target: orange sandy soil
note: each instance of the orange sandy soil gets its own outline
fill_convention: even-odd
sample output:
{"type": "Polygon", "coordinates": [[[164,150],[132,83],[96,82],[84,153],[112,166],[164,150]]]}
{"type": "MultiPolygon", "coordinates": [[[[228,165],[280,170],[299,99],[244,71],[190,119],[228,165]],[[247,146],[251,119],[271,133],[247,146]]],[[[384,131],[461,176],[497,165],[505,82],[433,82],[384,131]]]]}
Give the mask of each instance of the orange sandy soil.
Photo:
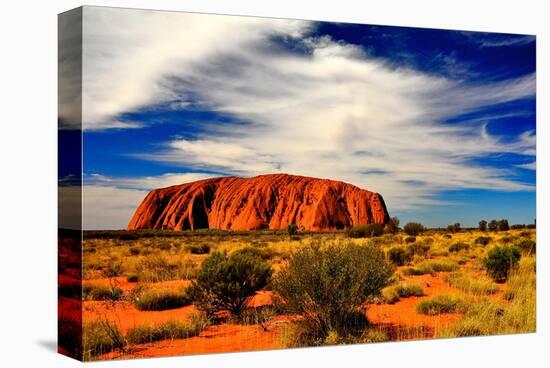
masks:
{"type": "Polygon", "coordinates": [[[406,276],[404,281],[409,282],[417,282],[424,290],[425,296],[417,297],[402,298],[397,302],[393,304],[372,304],[368,305],[367,314],[368,319],[373,323],[378,325],[389,334],[390,340],[403,340],[429,338],[433,336],[436,330],[441,327],[457,321],[461,318],[461,314],[450,314],[446,313],[434,316],[425,315],[416,313],[416,306],[419,301],[438,294],[450,294],[458,292],[458,289],[450,287],[444,280],[446,273],[439,273],[435,275],[406,276]]]}
{"type": "MultiPolygon", "coordinates": [[[[106,319],[117,324],[122,333],[126,333],[129,329],[143,325],[154,325],[173,320],[185,320],[192,312],[197,310],[194,306],[187,306],[175,309],[160,311],[140,311],[131,303],[124,301],[113,302],[105,301],[84,301],[82,305],[84,321],[104,320],[106,319]]],[[[248,303],[252,307],[256,307],[271,304],[271,294],[268,292],[260,292],[248,303]]],[[[169,281],[155,284],[157,286],[167,288],[175,283],[169,281]]]]}
{"type": "Polygon", "coordinates": [[[125,352],[114,352],[101,356],[101,359],[121,359],[164,356],[185,355],[245,351],[278,349],[284,347],[278,339],[281,330],[281,326],[285,321],[285,317],[278,317],[271,320],[267,327],[267,331],[258,325],[249,325],[227,324],[209,326],[198,336],[186,339],[172,340],[166,340],[154,343],[137,345],[128,347],[125,352]]]}
{"type": "MultiPolygon", "coordinates": [[[[229,323],[210,326],[197,336],[188,339],[168,340],[152,343],[130,346],[123,352],[110,352],[99,359],[119,359],[160,356],[201,354],[206,353],[277,349],[283,347],[279,337],[283,331],[283,327],[290,319],[286,316],[278,316],[270,320],[265,331],[260,325],[242,325],[229,323]]],[[[406,276],[403,281],[416,282],[424,288],[425,296],[404,298],[393,304],[367,304],[367,315],[370,321],[387,333],[391,341],[432,338],[438,328],[457,322],[461,318],[461,314],[445,314],[430,316],[416,313],[416,305],[421,300],[437,294],[457,293],[458,289],[449,286],[444,280],[447,273],[439,273],[434,275],[406,276]]],[[[86,301],[83,306],[84,314],[84,322],[107,317],[118,324],[123,333],[133,327],[146,324],[156,324],[175,319],[184,320],[196,307],[191,306],[165,311],[139,311],[129,302],[108,302],[86,301]]],[[[255,307],[272,304],[270,291],[258,292],[249,305],[255,307]]],[[[156,283],[154,287],[182,287],[175,282],[156,283]]],[[[138,284],[130,284],[123,282],[119,285],[123,290],[138,284]]],[[[94,283],[110,281],[91,280],[94,283]]],[[[474,266],[470,263],[461,268],[474,266]]]]}

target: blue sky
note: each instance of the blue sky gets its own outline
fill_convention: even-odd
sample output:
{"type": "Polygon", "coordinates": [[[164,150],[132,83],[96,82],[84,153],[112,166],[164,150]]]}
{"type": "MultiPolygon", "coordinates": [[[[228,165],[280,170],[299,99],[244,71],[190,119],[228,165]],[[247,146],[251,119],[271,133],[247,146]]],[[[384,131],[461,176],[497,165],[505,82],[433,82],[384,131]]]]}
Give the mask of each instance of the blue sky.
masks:
{"type": "Polygon", "coordinates": [[[342,180],[382,194],[391,213],[405,221],[419,221],[432,227],[458,222],[470,227],[482,219],[507,218],[513,223],[531,223],[535,215],[535,44],[534,36],[284,20],[100,8],[84,8],[84,56],[83,101],[85,206],[86,228],[122,228],[147,190],[212,176],[229,175],[249,176],[277,172],[342,180]]]}

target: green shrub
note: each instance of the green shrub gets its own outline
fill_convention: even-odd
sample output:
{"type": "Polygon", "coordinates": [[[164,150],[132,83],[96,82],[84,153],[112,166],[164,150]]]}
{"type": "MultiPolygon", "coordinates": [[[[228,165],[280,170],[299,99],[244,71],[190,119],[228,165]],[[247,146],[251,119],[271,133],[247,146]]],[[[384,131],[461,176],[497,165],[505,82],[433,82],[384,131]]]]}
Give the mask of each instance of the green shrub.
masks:
{"type": "Polygon", "coordinates": [[[186,247],[191,254],[207,254],[209,253],[211,248],[210,247],[208,244],[190,244],[192,245],[187,245],[186,247]]]}
{"type": "Polygon", "coordinates": [[[417,255],[425,257],[428,253],[431,247],[430,245],[424,242],[415,242],[413,243],[408,245],[407,247],[407,251],[413,255],[417,255]]]}
{"type": "Polygon", "coordinates": [[[448,250],[450,251],[448,252],[459,252],[463,250],[466,250],[470,248],[470,245],[466,243],[458,242],[460,243],[455,243],[450,246],[448,250]]]}
{"type": "Polygon", "coordinates": [[[518,247],[525,253],[530,254],[535,254],[536,252],[536,242],[532,240],[528,239],[524,239],[526,240],[522,240],[518,243],[515,245],[518,247]]]}
{"type": "Polygon", "coordinates": [[[408,235],[412,236],[416,236],[420,234],[425,231],[425,229],[423,225],[419,223],[410,222],[405,225],[403,229],[408,235]]]}
{"type": "Polygon", "coordinates": [[[405,298],[413,296],[423,296],[424,292],[422,287],[416,283],[401,283],[396,285],[388,287],[382,290],[382,296],[385,302],[389,304],[392,304],[398,301],[402,298],[405,298]]]}
{"type": "Polygon", "coordinates": [[[412,260],[412,253],[409,252],[406,248],[402,247],[393,247],[388,250],[387,256],[390,261],[390,262],[397,266],[402,266],[412,260]]]}
{"type": "Polygon", "coordinates": [[[460,306],[463,301],[459,296],[453,295],[440,294],[427,299],[422,300],[418,303],[416,307],[416,311],[421,314],[431,315],[435,315],[443,313],[454,313],[458,312],[460,306]]]}
{"type": "Polygon", "coordinates": [[[457,288],[467,293],[475,295],[490,295],[495,293],[499,290],[498,286],[489,279],[485,277],[476,276],[476,277],[471,276],[464,274],[461,272],[454,272],[446,276],[445,281],[451,286],[457,288]]]}
{"type": "Polygon", "coordinates": [[[165,322],[158,325],[148,325],[135,327],[127,331],[127,339],[130,344],[141,344],[170,339],[184,339],[196,336],[209,325],[209,321],[203,313],[193,313],[189,316],[189,320],[174,320],[165,322]]]}
{"type": "Polygon", "coordinates": [[[497,282],[505,282],[511,270],[516,267],[521,257],[520,248],[513,246],[496,246],[490,250],[483,262],[488,274],[497,282]]]}
{"type": "Polygon", "coordinates": [[[127,276],[127,281],[130,283],[134,283],[139,282],[139,276],[135,274],[130,274],[132,275],[127,276]]]}
{"type": "Polygon", "coordinates": [[[357,310],[371,297],[379,294],[388,281],[393,272],[393,268],[385,259],[384,253],[377,247],[369,244],[363,246],[348,242],[338,242],[328,244],[316,243],[310,244],[300,249],[290,257],[288,264],[278,273],[273,282],[272,287],[279,297],[276,301],[287,313],[301,316],[301,320],[293,325],[301,333],[296,333],[289,343],[292,346],[305,346],[322,344],[331,331],[343,337],[363,332],[367,323],[365,315],[357,310]]]}
{"type": "Polygon", "coordinates": [[[159,311],[179,308],[191,304],[191,301],[186,292],[180,292],[169,290],[156,290],[148,289],[150,290],[145,290],[136,296],[134,302],[137,309],[143,311],[159,311]]]}
{"type": "Polygon", "coordinates": [[[90,300],[103,301],[108,300],[115,301],[120,299],[122,295],[122,290],[117,287],[110,287],[105,285],[87,284],[82,285],[82,300],[90,300]]]}
{"type": "Polygon", "coordinates": [[[354,226],[349,229],[348,233],[349,237],[354,238],[377,237],[383,235],[384,231],[384,225],[380,224],[372,223],[374,224],[358,225],[354,226]]]}
{"type": "Polygon", "coordinates": [[[292,236],[297,234],[298,232],[298,226],[295,224],[289,224],[287,227],[287,231],[288,235],[292,236]]]}
{"type": "Polygon", "coordinates": [[[271,267],[256,257],[248,254],[234,253],[228,256],[226,253],[214,252],[204,260],[195,280],[189,290],[189,294],[198,308],[206,313],[209,317],[213,317],[217,312],[225,310],[236,316],[241,314],[247,303],[256,292],[266,286],[272,274],[271,267]]]}
{"type": "Polygon", "coordinates": [[[481,236],[479,237],[477,237],[474,242],[475,244],[479,244],[484,246],[488,245],[491,241],[492,239],[491,237],[481,236]]]}
{"type": "Polygon", "coordinates": [[[105,320],[86,323],[83,327],[82,339],[83,351],[83,360],[87,361],[95,359],[97,356],[108,353],[114,350],[124,348],[125,344],[125,340],[117,325],[110,321],[105,320]]]}

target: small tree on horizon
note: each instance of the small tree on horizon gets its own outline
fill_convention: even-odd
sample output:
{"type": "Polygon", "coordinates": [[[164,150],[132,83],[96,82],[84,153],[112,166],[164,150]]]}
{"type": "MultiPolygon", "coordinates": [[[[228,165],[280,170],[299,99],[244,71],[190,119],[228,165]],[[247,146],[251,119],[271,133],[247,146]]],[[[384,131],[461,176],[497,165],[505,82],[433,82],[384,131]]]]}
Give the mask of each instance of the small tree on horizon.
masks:
{"type": "Polygon", "coordinates": [[[497,231],[498,229],[498,222],[494,219],[490,221],[488,225],[488,229],[491,231],[497,231]]]}
{"type": "Polygon", "coordinates": [[[399,230],[399,226],[400,220],[396,217],[392,217],[386,225],[385,230],[385,232],[393,234],[397,233],[399,230]]]}
{"type": "Polygon", "coordinates": [[[404,230],[407,234],[412,236],[416,236],[425,231],[425,227],[422,224],[413,222],[409,222],[404,226],[404,230]]]}
{"type": "Polygon", "coordinates": [[[487,229],[487,221],[484,220],[480,220],[478,226],[479,224],[479,230],[482,231],[486,231],[487,229]]]}
{"type": "Polygon", "coordinates": [[[287,231],[289,236],[296,235],[298,232],[298,228],[296,224],[292,223],[287,226],[287,231]]]}
{"type": "Polygon", "coordinates": [[[498,222],[498,230],[501,231],[506,231],[510,229],[510,227],[507,219],[503,219],[499,221],[498,222]]]}

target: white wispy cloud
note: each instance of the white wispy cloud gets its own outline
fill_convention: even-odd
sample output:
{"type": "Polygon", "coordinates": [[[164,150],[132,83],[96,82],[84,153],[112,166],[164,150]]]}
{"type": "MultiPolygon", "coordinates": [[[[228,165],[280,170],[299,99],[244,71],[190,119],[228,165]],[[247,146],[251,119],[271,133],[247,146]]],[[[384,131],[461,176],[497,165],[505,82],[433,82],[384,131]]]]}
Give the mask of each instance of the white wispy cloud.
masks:
{"type": "Polygon", "coordinates": [[[117,229],[125,229],[136,208],[146,195],[148,191],[133,189],[124,189],[111,186],[93,185],[84,185],[82,188],[82,225],[84,230],[117,229]]]}
{"type": "MultiPolygon", "coordinates": [[[[439,204],[437,194],[444,190],[475,188],[510,191],[533,190],[533,186],[513,180],[510,171],[475,164],[473,159],[494,154],[509,153],[530,156],[535,154],[535,132],[526,132],[514,141],[504,141],[489,134],[483,124],[440,124],[443,120],[487,106],[532,96],[535,92],[535,75],[491,83],[475,83],[432,76],[412,69],[390,67],[382,60],[371,58],[359,47],[335,41],[328,37],[312,37],[310,31],[314,25],[310,22],[206,15],[85,8],[84,120],[86,129],[105,129],[123,113],[156,104],[174,101],[185,109],[190,99],[197,106],[231,116],[247,124],[209,124],[197,139],[175,138],[165,144],[158,152],[134,155],[143,159],[178,164],[205,172],[219,172],[249,176],[266,173],[280,172],[341,180],[382,193],[390,209],[439,204]],[[270,38],[275,35],[300,40],[303,54],[281,52],[273,47],[270,38]]],[[[110,185],[131,187],[140,180],[154,187],[186,178],[172,176],[156,178],[111,179],[110,185]]]]}

